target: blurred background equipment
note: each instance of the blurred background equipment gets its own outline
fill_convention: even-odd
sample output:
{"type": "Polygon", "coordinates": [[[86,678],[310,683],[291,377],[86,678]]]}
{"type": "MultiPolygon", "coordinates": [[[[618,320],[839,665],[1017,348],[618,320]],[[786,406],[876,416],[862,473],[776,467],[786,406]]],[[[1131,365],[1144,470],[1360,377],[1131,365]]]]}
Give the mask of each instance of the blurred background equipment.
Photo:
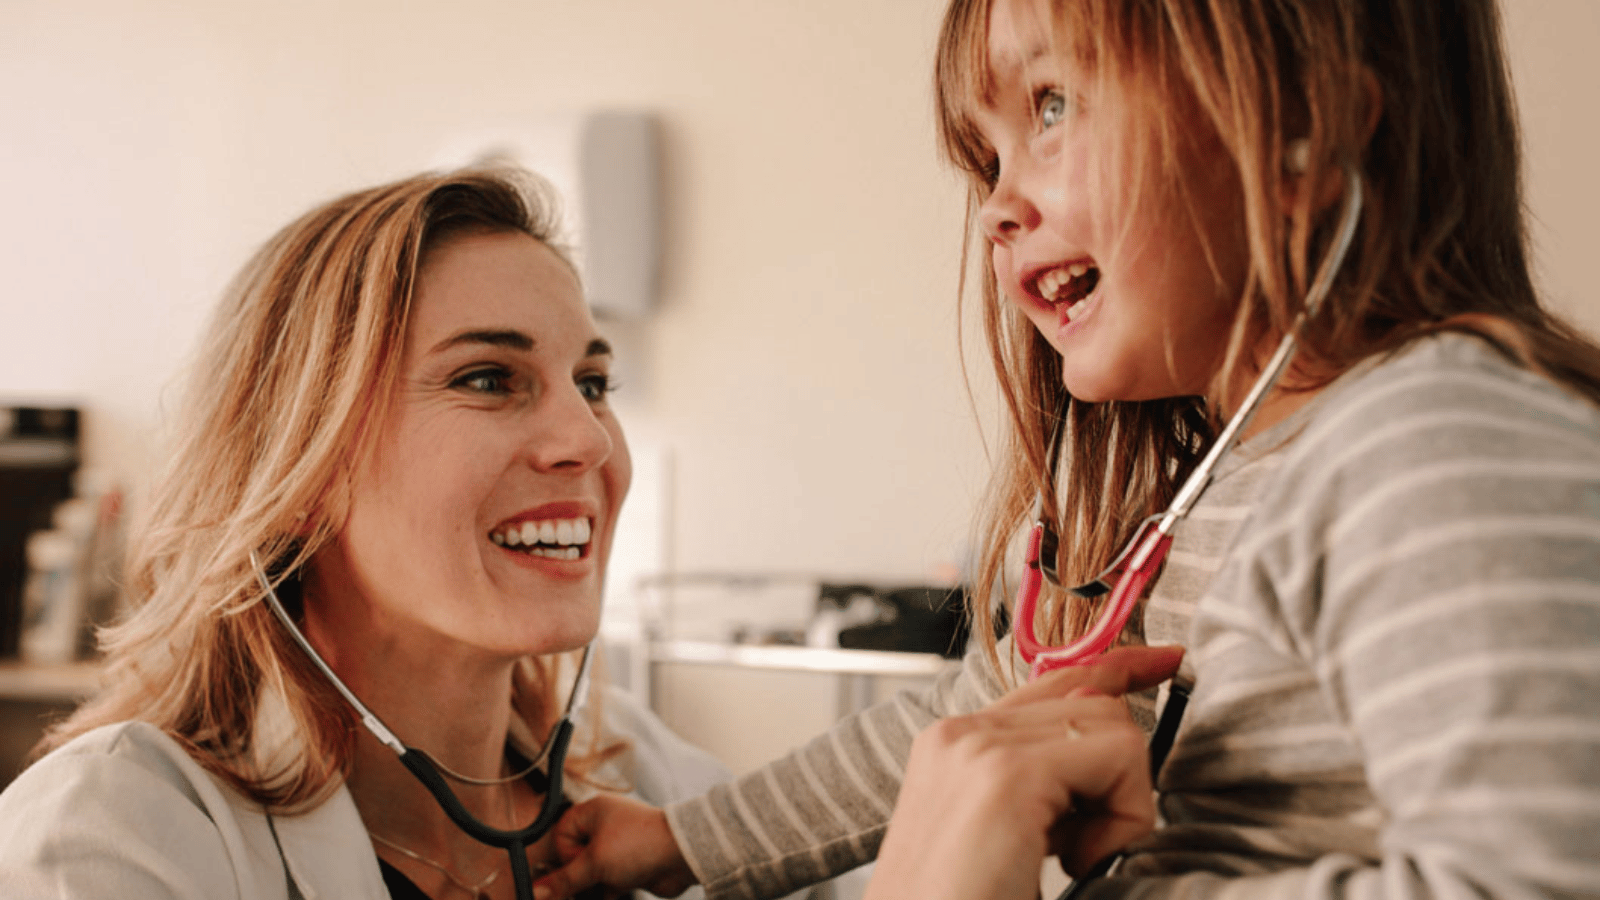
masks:
{"type": "Polygon", "coordinates": [[[19,654],[23,617],[23,591],[28,578],[28,542],[34,532],[52,528],[55,507],[74,495],[74,476],[79,466],[79,412],[74,408],[0,407],[0,658],[13,658],[19,654]]]}
{"type": "Polygon", "coordinates": [[[80,410],[66,406],[0,405],[0,787],[20,771],[28,753],[50,721],[63,716],[98,687],[97,672],[93,661],[95,628],[115,616],[119,603],[118,574],[122,556],[122,493],[112,482],[80,464],[80,410]]]}

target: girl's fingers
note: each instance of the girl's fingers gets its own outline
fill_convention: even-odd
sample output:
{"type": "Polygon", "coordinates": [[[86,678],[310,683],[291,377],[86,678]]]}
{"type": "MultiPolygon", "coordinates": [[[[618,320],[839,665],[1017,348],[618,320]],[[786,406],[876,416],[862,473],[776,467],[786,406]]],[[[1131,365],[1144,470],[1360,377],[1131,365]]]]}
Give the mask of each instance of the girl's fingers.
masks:
{"type": "Polygon", "coordinates": [[[1113,649],[1093,663],[1059,669],[1045,674],[1014,690],[999,702],[1025,702],[1047,696],[1064,696],[1077,689],[1088,688],[1114,697],[1154,687],[1175,675],[1183,657],[1183,648],[1174,646],[1152,647],[1128,646],[1113,649]]]}
{"type": "Polygon", "coordinates": [[[936,745],[928,755],[945,758],[947,777],[984,796],[974,797],[975,807],[1006,811],[1001,817],[1016,827],[1046,830],[1050,852],[1060,855],[1068,872],[1080,872],[1095,861],[1151,831],[1155,820],[1155,804],[1149,779],[1145,735],[1132,720],[1121,700],[1079,687],[1072,696],[998,705],[970,716],[954,718],[929,729],[928,742],[936,745]]]}
{"type": "Polygon", "coordinates": [[[1127,708],[1121,699],[1098,694],[1085,694],[996,704],[965,719],[974,723],[984,723],[985,727],[1019,729],[1034,726],[1051,733],[1061,732],[1069,722],[1084,723],[1123,723],[1133,727],[1127,708]]]}

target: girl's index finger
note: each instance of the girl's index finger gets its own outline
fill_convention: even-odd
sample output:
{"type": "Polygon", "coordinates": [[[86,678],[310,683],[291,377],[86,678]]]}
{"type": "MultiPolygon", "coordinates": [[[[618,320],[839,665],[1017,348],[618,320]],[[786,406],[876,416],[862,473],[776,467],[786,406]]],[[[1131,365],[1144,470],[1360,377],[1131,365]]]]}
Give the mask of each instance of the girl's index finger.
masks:
{"type": "Polygon", "coordinates": [[[1045,699],[1068,697],[1081,690],[1117,697],[1156,686],[1175,675],[1184,654],[1181,647],[1158,647],[1130,646],[1112,649],[1093,663],[1059,669],[1047,673],[1007,693],[996,704],[1023,704],[1045,699]]]}

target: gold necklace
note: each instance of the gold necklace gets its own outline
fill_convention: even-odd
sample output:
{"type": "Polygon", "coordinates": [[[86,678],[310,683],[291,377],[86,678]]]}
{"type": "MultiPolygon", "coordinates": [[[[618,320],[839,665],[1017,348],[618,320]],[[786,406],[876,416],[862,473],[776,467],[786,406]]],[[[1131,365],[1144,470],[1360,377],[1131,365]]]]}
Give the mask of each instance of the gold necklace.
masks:
{"type": "MultiPolygon", "coordinates": [[[[486,889],[496,881],[502,871],[498,865],[485,877],[475,884],[470,884],[460,878],[448,867],[395,842],[375,832],[368,831],[370,839],[394,850],[411,859],[436,869],[447,878],[449,882],[476,900],[487,898],[486,889]]],[[[506,821],[514,824],[515,814],[513,793],[514,787],[506,791],[506,821]]]]}
{"type": "Polygon", "coordinates": [[[507,775],[491,778],[479,778],[459,773],[448,767],[440,760],[433,760],[436,767],[446,776],[460,783],[483,786],[491,786],[520,780],[531,774],[543,761],[550,748],[548,742],[537,756],[523,770],[507,775]]]}
{"type": "Polygon", "coordinates": [[[485,890],[498,878],[500,871],[498,866],[484,878],[475,884],[468,884],[457,876],[446,866],[394,842],[378,834],[369,832],[370,838],[412,859],[436,869],[446,877],[450,883],[465,892],[476,900],[487,897],[485,890]]]}

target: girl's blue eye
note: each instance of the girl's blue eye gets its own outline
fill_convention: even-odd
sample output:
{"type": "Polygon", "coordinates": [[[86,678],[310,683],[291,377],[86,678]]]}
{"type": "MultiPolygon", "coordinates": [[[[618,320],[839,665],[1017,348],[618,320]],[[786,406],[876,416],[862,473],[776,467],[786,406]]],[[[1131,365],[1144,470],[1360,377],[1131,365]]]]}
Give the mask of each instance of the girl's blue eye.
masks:
{"type": "Polygon", "coordinates": [[[1067,98],[1057,90],[1047,89],[1040,94],[1036,105],[1040,124],[1044,128],[1049,128],[1058,124],[1065,118],[1069,107],[1067,98]]]}
{"type": "Polygon", "coordinates": [[[587,375],[580,376],[575,382],[585,399],[591,402],[599,402],[605,399],[606,395],[616,389],[616,385],[607,374],[600,373],[595,373],[587,375]]]}

